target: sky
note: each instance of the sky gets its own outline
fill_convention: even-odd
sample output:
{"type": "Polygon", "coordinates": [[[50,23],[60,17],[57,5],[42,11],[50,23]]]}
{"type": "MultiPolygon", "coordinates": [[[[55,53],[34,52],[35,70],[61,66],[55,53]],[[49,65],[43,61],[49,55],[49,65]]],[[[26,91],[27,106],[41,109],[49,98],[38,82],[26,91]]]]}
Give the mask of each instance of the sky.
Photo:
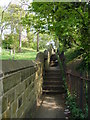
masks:
{"type": "MultiPolygon", "coordinates": [[[[12,3],[16,3],[21,0],[1,0],[0,1],[0,6],[6,6],[12,1],[12,3]]],[[[32,2],[32,0],[29,0],[29,2],[32,2]]]]}
{"type": "MultiPolygon", "coordinates": [[[[6,8],[10,2],[13,4],[17,4],[20,3],[18,2],[22,0],[20,0],[0,0],[0,5],[1,7],[6,8]]],[[[4,33],[7,33],[9,34],[10,32],[10,30],[4,30],[4,33]]],[[[28,3],[32,2],[32,0],[28,0],[30,1],[28,3]]],[[[2,38],[3,37],[4,40],[4,34],[3,34],[2,38]]],[[[25,9],[27,7],[26,5],[25,9]]],[[[24,34],[25,36],[25,31],[24,34]]]]}
{"type": "Polygon", "coordinates": [[[7,6],[8,5],[10,1],[13,1],[11,0],[0,0],[0,6],[7,6]]]}

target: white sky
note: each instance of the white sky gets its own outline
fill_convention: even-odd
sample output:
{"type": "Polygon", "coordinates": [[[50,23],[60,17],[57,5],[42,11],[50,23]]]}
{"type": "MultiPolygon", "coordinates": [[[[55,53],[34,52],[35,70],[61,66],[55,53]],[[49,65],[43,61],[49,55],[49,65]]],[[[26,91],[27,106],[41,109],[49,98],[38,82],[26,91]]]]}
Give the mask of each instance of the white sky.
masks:
{"type": "Polygon", "coordinates": [[[11,0],[0,0],[0,6],[7,6],[8,5],[10,1],[13,1],[11,0]]]}
{"type": "MultiPolygon", "coordinates": [[[[0,6],[6,6],[12,1],[12,3],[16,3],[21,0],[1,0],[0,1],[0,6]]],[[[32,2],[32,0],[29,0],[29,2],[32,2]]]]}
{"type": "MultiPolygon", "coordinates": [[[[22,0],[20,0],[0,0],[0,6],[3,7],[9,6],[7,5],[11,2],[13,4],[17,4],[20,3],[18,2],[22,0]]],[[[8,33],[9,35],[10,31],[11,30],[6,30],[8,29],[4,30],[3,36],[2,36],[4,40],[4,33],[8,33]]],[[[28,0],[29,2],[28,3],[32,2],[34,0],[28,0]]],[[[24,30],[23,34],[26,35],[25,31],[24,30]]],[[[27,7],[26,5],[25,9],[27,7]]]]}

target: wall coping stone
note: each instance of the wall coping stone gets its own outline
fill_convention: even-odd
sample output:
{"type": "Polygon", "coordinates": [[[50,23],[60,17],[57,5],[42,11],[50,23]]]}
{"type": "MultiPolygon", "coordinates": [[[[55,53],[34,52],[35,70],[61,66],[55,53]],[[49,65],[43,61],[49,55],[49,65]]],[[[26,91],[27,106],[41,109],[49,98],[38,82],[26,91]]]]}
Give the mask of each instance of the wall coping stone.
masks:
{"type": "Polygon", "coordinates": [[[43,52],[39,52],[36,57],[36,61],[38,61],[42,63],[44,62],[44,53],[43,52]]]}
{"type": "MultiPolygon", "coordinates": [[[[2,60],[2,74],[1,72],[0,77],[4,77],[2,76],[8,74],[19,71],[20,70],[32,67],[37,65],[37,62],[36,61],[28,60],[2,60]]],[[[1,59],[0,61],[1,63],[1,59]]]]}

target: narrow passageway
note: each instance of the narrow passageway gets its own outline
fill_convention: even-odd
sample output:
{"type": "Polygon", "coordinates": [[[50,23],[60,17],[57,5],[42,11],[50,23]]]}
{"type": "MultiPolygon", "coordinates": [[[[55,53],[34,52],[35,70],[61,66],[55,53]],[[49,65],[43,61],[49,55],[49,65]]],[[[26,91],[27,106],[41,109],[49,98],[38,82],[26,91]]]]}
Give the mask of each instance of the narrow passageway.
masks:
{"type": "Polygon", "coordinates": [[[32,118],[65,118],[64,112],[65,104],[64,96],[63,95],[55,94],[57,95],[53,94],[47,94],[43,95],[41,100],[40,101],[40,105],[39,103],[36,109],[33,114],[32,118]]]}
{"type": "MultiPolygon", "coordinates": [[[[32,116],[32,118],[63,118],[64,120],[65,116],[64,114],[65,104],[65,97],[64,99],[65,91],[64,86],[61,73],[58,63],[57,59],[55,55],[52,55],[51,57],[50,66],[49,70],[47,70],[45,71],[45,75],[43,83],[43,92],[42,96],[38,102],[37,106],[34,110],[32,116]]],[[[26,116],[29,117],[30,117],[30,113],[26,116]]]]}

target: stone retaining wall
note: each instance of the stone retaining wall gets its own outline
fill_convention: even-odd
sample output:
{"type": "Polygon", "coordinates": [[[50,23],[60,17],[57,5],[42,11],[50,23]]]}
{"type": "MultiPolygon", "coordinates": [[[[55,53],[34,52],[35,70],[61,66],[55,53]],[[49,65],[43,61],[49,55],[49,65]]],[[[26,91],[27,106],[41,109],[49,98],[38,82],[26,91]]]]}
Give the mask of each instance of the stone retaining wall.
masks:
{"type": "Polygon", "coordinates": [[[0,114],[0,118],[20,118],[24,117],[26,112],[31,109],[36,102],[38,98],[41,94],[42,92],[43,72],[43,63],[40,63],[38,60],[37,62],[33,61],[23,61],[25,60],[20,61],[12,60],[14,61],[8,60],[4,60],[6,61],[2,61],[2,69],[3,73],[1,78],[0,79],[0,114]]]}
{"type": "Polygon", "coordinates": [[[42,52],[38,53],[35,61],[25,60],[6,60],[0,61],[1,64],[2,62],[2,68],[0,68],[1,72],[0,70],[0,119],[5,118],[24,118],[27,112],[30,111],[37,102],[42,93],[42,85],[43,81],[44,71],[45,70],[48,65],[49,67],[50,56],[52,52],[52,51],[51,47],[47,52],[46,57],[47,55],[47,59],[45,61],[45,51],[43,54],[42,52]]]}

